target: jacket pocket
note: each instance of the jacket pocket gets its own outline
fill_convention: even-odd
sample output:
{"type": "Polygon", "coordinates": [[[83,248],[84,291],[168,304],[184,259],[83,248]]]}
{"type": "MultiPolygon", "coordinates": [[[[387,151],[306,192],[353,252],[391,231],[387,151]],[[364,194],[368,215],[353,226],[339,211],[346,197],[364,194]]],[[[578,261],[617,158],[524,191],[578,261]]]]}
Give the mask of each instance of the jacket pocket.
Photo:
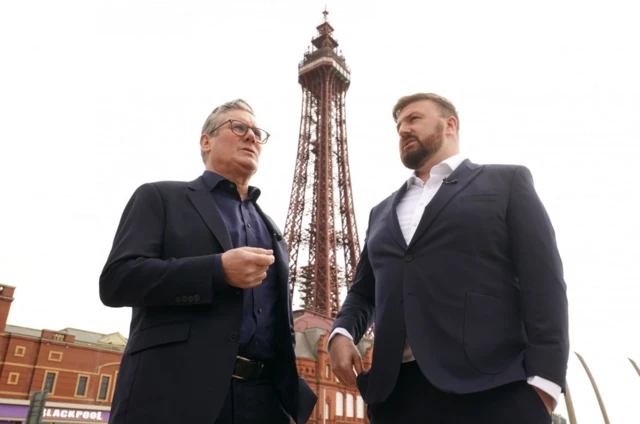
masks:
{"type": "Polygon", "coordinates": [[[188,340],[190,329],[190,323],[186,322],[172,322],[174,323],[163,324],[147,328],[135,334],[130,341],[129,354],[133,354],[154,347],[174,343],[184,342],[188,340]]]}
{"type": "Polygon", "coordinates": [[[492,375],[500,373],[516,359],[521,351],[525,348],[525,337],[521,318],[516,304],[511,300],[493,296],[469,292],[466,295],[464,323],[464,349],[467,359],[474,368],[482,373],[492,375]]]}

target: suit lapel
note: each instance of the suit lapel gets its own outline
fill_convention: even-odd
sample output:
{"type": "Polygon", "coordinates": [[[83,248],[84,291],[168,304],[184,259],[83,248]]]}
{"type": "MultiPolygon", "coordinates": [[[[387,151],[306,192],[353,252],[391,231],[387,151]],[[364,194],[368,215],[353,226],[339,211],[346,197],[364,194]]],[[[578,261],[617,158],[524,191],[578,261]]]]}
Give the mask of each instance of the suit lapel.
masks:
{"type": "Polygon", "coordinates": [[[225,251],[229,250],[233,248],[230,236],[223,219],[212,197],[201,176],[188,184],[189,189],[188,194],[190,199],[194,206],[218,241],[225,251]]]}
{"type": "Polygon", "coordinates": [[[466,158],[447,179],[449,181],[457,181],[454,183],[442,184],[433,198],[425,208],[420,222],[408,246],[410,249],[424,233],[446,205],[474,179],[481,172],[482,167],[472,163],[466,158]]]}
{"type": "Polygon", "coordinates": [[[391,232],[395,241],[406,251],[407,245],[401,230],[396,210],[398,204],[402,197],[405,193],[407,189],[406,181],[401,188],[395,192],[387,206],[388,208],[384,215],[386,216],[386,226],[391,232]]]}

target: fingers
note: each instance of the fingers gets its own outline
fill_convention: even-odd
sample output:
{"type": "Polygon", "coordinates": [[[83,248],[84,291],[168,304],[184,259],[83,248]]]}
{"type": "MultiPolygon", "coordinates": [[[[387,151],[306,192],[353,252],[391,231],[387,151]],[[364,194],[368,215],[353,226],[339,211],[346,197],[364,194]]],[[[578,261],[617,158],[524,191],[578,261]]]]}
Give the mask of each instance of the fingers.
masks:
{"type": "Polygon", "coordinates": [[[351,340],[344,336],[339,334],[334,337],[330,344],[330,358],[332,362],[332,366],[335,374],[341,382],[351,388],[356,388],[357,384],[356,375],[363,371],[363,365],[362,360],[357,349],[351,340]]]}
{"type": "Polygon", "coordinates": [[[363,372],[364,368],[363,365],[362,358],[360,355],[356,355],[353,362],[354,362],[354,366],[356,375],[358,375],[363,372]]]}
{"type": "Polygon", "coordinates": [[[265,280],[267,276],[267,272],[262,272],[254,276],[249,279],[250,282],[248,283],[247,288],[251,288],[255,287],[259,285],[265,280]]]}
{"type": "Polygon", "coordinates": [[[269,249],[265,249],[254,247],[242,247],[238,248],[250,254],[249,260],[253,265],[261,267],[267,267],[275,262],[275,258],[273,254],[273,250],[269,249]]]}
{"type": "Polygon", "coordinates": [[[272,255],[262,254],[253,254],[253,256],[251,260],[253,264],[254,265],[258,267],[267,267],[274,263],[276,258],[272,255]]]}
{"type": "Polygon", "coordinates": [[[340,381],[344,384],[351,388],[357,388],[356,375],[353,370],[352,366],[342,365],[344,366],[340,366],[334,367],[334,372],[340,381]]]}
{"type": "Polygon", "coordinates": [[[250,247],[246,246],[248,247],[240,247],[239,249],[247,251],[253,253],[263,255],[271,255],[273,254],[273,250],[269,249],[265,249],[254,247],[250,247]]]}
{"type": "Polygon", "coordinates": [[[225,280],[231,286],[242,288],[252,288],[260,285],[267,276],[268,269],[275,261],[272,250],[252,247],[242,247],[226,251],[222,256],[222,264],[225,280]]]}

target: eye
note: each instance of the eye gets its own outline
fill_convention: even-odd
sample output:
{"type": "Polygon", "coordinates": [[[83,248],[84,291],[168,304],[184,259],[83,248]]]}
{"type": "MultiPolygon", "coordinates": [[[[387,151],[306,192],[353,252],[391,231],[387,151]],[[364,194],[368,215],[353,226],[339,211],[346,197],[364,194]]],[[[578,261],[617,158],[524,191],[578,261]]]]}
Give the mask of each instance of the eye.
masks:
{"type": "Polygon", "coordinates": [[[412,122],[419,119],[419,118],[418,116],[414,116],[410,118],[411,123],[412,122]]]}
{"type": "Polygon", "coordinates": [[[245,134],[248,130],[248,126],[240,122],[233,122],[233,128],[234,132],[245,134]]]}
{"type": "Polygon", "coordinates": [[[262,140],[262,132],[259,128],[253,127],[252,126],[252,130],[255,136],[258,140],[262,140]]]}

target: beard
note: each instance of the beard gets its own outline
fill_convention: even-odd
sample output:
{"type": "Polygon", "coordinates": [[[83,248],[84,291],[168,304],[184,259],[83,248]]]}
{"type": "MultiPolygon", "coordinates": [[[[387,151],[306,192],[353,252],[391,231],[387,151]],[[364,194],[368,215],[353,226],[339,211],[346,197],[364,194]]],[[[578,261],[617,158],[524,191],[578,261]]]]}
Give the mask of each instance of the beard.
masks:
{"type": "Polygon", "coordinates": [[[435,155],[439,151],[442,146],[444,141],[443,132],[444,126],[439,121],[434,132],[426,137],[421,139],[413,135],[406,136],[403,140],[411,139],[415,140],[415,144],[410,148],[406,150],[401,147],[401,160],[404,166],[412,170],[419,169],[427,160],[435,155]]]}

